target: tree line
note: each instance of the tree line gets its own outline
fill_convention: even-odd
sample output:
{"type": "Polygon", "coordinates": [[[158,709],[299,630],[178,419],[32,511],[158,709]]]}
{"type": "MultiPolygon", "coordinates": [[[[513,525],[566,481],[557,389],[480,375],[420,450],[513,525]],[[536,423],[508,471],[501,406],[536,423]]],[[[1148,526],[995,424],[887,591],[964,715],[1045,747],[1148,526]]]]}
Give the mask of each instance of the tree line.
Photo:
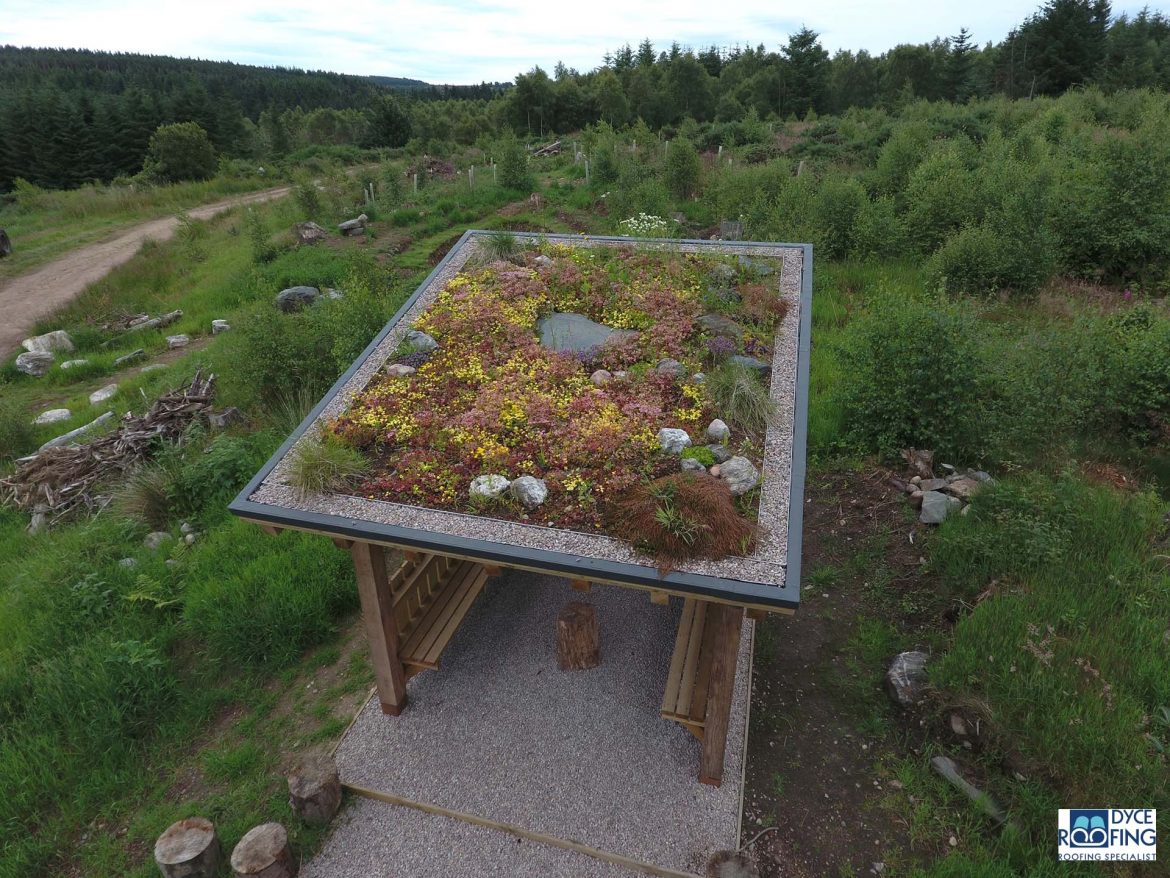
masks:
{"type": "Polygon", "coordinates": [[[517,76],[514,85],[430,86],[418,81],[81,50],[0,48],[0,192],[11,188],[18,177],[46,187],[70,187],[140,172],[153,132],[161,125],[194,122],[206,131],[217,155],[269,161],[311,146],[399,147],[411,140],[432,151],[449,142],[469,144],[507,128],[537,139],[604,121],[616,128],[640,122],[656,131],[685,121],[753,124],[760,120],[810,119],[855,108],[898,109],[917,100],[961,102],[996,95],[1021,100],[1093,85],[1107,92],[1133,88],[1170,89],[1170,19],[1156,11],[1113,17],[1108,0],[1049,0],[998,43],[979,44],[968,29],[926,44],[897,46],[878,55],[842,50],[830,56],[815,31],[803,27],[775,51],[759,46],[656,49],[649,40],[608,53],[599,68],[583,73],[557,63],[551,76],[539,67],[517,76]]]}

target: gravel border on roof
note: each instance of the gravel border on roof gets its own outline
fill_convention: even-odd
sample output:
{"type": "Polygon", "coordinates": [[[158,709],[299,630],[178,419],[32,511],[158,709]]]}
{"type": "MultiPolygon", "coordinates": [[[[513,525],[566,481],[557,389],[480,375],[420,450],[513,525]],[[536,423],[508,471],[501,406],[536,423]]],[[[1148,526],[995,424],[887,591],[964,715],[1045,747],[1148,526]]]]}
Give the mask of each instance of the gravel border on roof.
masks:
{"type": "MultiPolygon", "coordinates": [[[[604,535],[536,525],[339,494],[324,494],[303,498],[287,482],[290,456],[301,443],[316,439],[320,421],[339,416],[389,360],[407,331],[447,284],[479,250],[479,242],[474,235],[453,253],[447,263],[428,283],[416,301],[326,405],[314,423],[288,451],[248,500],[290,510],[331,515],[498,543],[638,565],[653,570],[653,560],[635,552],[627,542],[604,535]]],[[[794,247],[749,245],[720,242],[661,242],[651,245],[681,252],[702,252],[775,258],[781,262],[777,285],[790,307],[774,338],[770,393],[778,405],[778,417],[765,436],[763,478],[758,517],[763,530],[751,555],[714,560],[696,559],[674,565],[677,571],[742,582],[776,586],[785,585],[788,542],[788,505],[790,496],[803,251],[794,247]]],[[[583,238],[571,240],[573,246],[620,246],[620,242],[583,238]]],[[[517,238],[539,239],[538,235],[517,234],[517,238]]]]}
{"type": "MultiPolygon", "coordinates": [[[[408,683],[409,703],[401,717],[386,718],[373,697],[335,751],[343,782],[485,817],[659,865],[702,874],[707,858],[716,850],[736,847],[746,741],[752,623],[745,619],[731,712],[723,785],[717,788],[698,783],[699,742],[681,727],[658,716],[682,603],[676,598],[668,608],[652,604],[642,592],[597,584],[587,595],[574,591],[564,578],[515,572],[491,581],[443,657],[442,670],[418,675],[408,683]],[[555,617],[569,600],[583,600],[596,608],[601,636],[602,665],[585,672],[559,672],[555,656],[555,617]]],[[[307,875],[371,874],[341,869],[348,862],[358,869],[369,850],[393,844],[400,874],[413,876],[498,874],[475,870],[501,853],[495,833],[457,835],[467,871],[428,865],[437,855],[424,841],[428,814],[398,807],[377,814],[362,806],[359,819],[338,829],[321,856],[335,871],[306,871],[307,875]],[[382,839],[390,825],[406,839],[382,839]]],[[[533,844],[512,841],[511,875],[534,874],[533,844]]],[[[580,875],[626,874],[609,866],[580,875]]],[[[546,874],[579,874],[559,869],[546,874]]]]}

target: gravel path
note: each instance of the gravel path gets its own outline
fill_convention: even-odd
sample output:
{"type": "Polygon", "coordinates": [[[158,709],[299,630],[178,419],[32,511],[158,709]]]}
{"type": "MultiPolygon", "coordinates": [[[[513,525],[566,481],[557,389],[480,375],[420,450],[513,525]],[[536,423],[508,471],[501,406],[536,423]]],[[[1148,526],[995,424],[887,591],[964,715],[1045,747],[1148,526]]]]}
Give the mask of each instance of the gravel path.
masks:
{"type": "MultiPolygon", "coordinates": [[[[701,873],[711,852],[736,846],[747,713],[750,624],[746,622],[733,703],[723,786],[715,789],[697,782],[699,743],[687,731],[658,717],[681,601],[668,608],[652,605],[644,592],[596,585],[588,595],[573,591],[565,579],[512,572],[491,582],[444,656],[441,671],[421,674],[409,683],[410,705],[400,718],[385,718],[372,699],[339,747],[336,757],[345,782],[505,822],[670,868],[701,873]],[[557,670],[555,658],[554,618],[569,600],[584,600],[596,606],[601,632],[602,666],[570,675],[557,670]]],[[[623,875],[625,871],[600,862],[581,865],[579,855],[528,842],[396,806],[354,800],[319,858],[306,868],[305,876],[407,875],[411,876],[548,875],[623,875]],[[397,867],[370,871],[377,861],[397,867]]]]}
{"type": "MultiPolygon", "coordinates": [[[[133,257],[147,239],[165,241],[174,236],[179,221],[174,215],[136,225],[107,240],[73,251],[49,263],[0,285],[0,312],[6,316],[0,328],[0,355],[18,349],[20,342],[30,334],[37,321],[72,301],[87,287],[133,257]]],[[[234,197],[190,209],[187,213],[192,219],[206,219],[239,205],[261,203],[282,197],[292,191],[288,186],[234,197]]]]}

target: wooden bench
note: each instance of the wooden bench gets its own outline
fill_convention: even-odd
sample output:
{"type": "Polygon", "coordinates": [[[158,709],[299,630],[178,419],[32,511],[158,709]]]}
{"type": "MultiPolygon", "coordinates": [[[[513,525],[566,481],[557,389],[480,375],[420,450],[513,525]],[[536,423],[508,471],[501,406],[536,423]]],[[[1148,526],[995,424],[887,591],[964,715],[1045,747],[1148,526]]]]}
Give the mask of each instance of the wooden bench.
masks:
{"type": "Polygon", "coordinates": [[[701,741],[700,781],[715,785],[721,782],[728,723],[737,662],[743,613],[743,609],[686,597],[671,660],[661,714],[663,718],[679,723],[701,741]]]}
{"type": "Polygon", "coordinates": [[[443,556],[420,555],[407,559],[391,579],[394,615],[399,637],[399,656],[407,678],[427,669],[438,669],[440,657],[451,641],[459,626],[484,587],[489,572],[482,565],[443,556]]]}

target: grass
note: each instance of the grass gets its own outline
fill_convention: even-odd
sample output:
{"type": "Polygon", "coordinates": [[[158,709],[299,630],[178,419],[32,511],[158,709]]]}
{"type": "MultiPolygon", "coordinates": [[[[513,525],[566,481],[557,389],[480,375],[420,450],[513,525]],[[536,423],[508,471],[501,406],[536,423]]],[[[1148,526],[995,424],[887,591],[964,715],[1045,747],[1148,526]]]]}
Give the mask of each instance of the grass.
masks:
{"type": "Polygon", "coordinates": [[[15,202],[0,209],[0,226],[6,229],[14,245],[13,253],[0,262],[0,280],[20,275],[73,249],[98,241],[124,226],[167,215],[208,202],[277,185],[278,181],[260,178],[218,177],[208,181],[153,187],[136,184],[132,186],[88,186],[69,191],[27,190],[15,202]]]}
{"type": "Polygon", "coordinates": [[[293,456],[289,475],[290,483],[304,496],[342,490],[351,485],[369,470],[369,462],[360,452],[335,441],[323,440],[303,442],[293,456]]]}
{"type": "Polygon", "coordinates": [[[752,368],[733,363],[723,363],[707,374],[705,385],[716,409],[723,414],[725,420],[751,437],[762,437],[775,417],[776,407],[770,396],[767,388],[752,368]]]}

